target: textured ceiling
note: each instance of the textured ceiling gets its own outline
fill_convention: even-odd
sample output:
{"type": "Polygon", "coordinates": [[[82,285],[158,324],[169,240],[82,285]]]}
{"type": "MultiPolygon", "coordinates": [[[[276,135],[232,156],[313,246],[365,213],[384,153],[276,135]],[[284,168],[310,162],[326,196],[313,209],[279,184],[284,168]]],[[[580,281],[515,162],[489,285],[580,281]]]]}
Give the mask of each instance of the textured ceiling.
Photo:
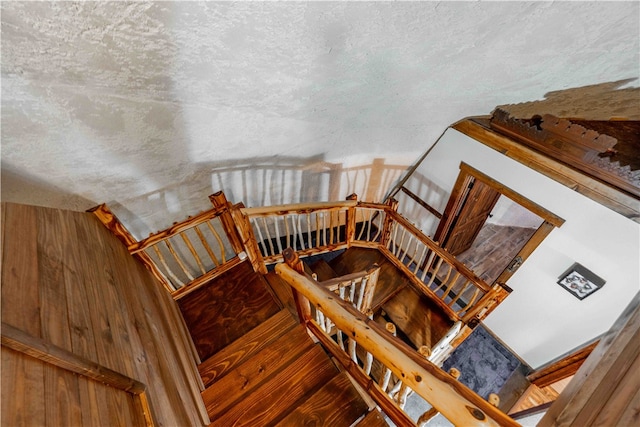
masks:
{"type": "Polygon", "coordinates": [[[448,125],[468,115],[489,114],[496,105],[542,100],[549,91],[564,101],[563,112],[588,118],[597,107],[600,115],[629,116],[629,106],[637,112],[639,52],[639,3],[579,2],[490,3],[428,2],[327,2],[311,3],[203,2],[115,3],[99,2],[2,2],[2,199],[81,210],[106,201],[127,218],[136,233],[149,232],[207,206],[206,195],[221,188],[246,205],[343,197],[351,190],[367,192],[366,186],[343,174],[361,165],[364,174],[375,174],[375,167],[392,170],[393,178],[431,145],[448,125]],[[595,94],[585,106],[561,95],[566,89],[590,85],[595,94]],[[598,91],[625,95],[624,106],[598,102],[598,91]]]}

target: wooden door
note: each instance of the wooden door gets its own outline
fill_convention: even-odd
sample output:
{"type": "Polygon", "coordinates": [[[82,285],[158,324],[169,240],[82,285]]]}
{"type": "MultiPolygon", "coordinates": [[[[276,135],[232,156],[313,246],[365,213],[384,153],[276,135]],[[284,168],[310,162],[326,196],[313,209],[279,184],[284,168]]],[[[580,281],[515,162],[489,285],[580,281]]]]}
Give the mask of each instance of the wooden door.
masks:
{"type": "Polygon", "coordinates": [[[447,249],[453,256],[458,255],[470,248],[471,246],[501,195],[500,193],[490,186],[474,178],[469,180],[464,201],[461,205],[460,209],[453,219],[452,226],[443,240],[443,247],[447,249]]]}
{"type": "Polygon", "coordinates": [[[529,239],[513,257],[505,269],[494,282],[505,283],[534,250],[555,227],[559,227],[563,224],[564,220],[479,171],[462,162],[460,166],[461,170],[433,239],[455,256],[460,254],[469,248],[475,239],[497,201],[503,195],[543,219],[542,224],[529,239]]]}

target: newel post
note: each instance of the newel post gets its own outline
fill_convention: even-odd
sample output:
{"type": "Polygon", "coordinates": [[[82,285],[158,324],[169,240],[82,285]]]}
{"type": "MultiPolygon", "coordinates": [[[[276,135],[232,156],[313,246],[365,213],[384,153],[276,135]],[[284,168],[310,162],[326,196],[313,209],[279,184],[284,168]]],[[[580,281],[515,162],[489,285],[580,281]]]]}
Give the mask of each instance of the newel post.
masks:
{"type": "MultiPolygon", "coordinates": [[[[355,239],[356,217],[356,206],[348,207],[346,214],[345,235],[345,242],[347,243],[347,247],[351,247],[352,243],[355,239]]],[[[346,200],[351,201],[357,201],[358,196],[354,193],[348,196],[347,196],[346,200]]]]}
{"type": "Polygon", "coordinates": [[[382,247],[387,247],[390,237],[394,221],[393,215],[397,212],[398,205],[398,201],[393,198],[389,198],[386,203],[387,207],[385,210],[385,217],[380,244],[382,247]]]}
{"type": "MultiPolygon", "coordinates": [[[[300,294],[295,288],[291,288],[297,312],[299,317],[300,323],[305,324],[307,320],[311,319],[311,309],[309,300],[305,296],[300,294]]],[[[290,246],[283,251],[283,257],[287,265],[300,274],[305,274],[304,270],[304,266],[297,254],[290,246]]]]}
{"type": "Polygon", "coordinates": [[[235,226],[233,219],[230,212],[232,205],[227,201],[226,197],[222,191],[219,191],[209,196],[211,202],[216,208],[223,209],[219,217],[225,232],[230,242],[235,253],[238,254],[244,251],[244,248],[235,226]]]}
{"type": "Polygon", "coordinates": [[[255,271],[266,275],[268,271],[261,252],[248,216],[240,210],[245,206],[241,203],[240,203],[230,209],[233,220],[248,257],[255,271]]]}

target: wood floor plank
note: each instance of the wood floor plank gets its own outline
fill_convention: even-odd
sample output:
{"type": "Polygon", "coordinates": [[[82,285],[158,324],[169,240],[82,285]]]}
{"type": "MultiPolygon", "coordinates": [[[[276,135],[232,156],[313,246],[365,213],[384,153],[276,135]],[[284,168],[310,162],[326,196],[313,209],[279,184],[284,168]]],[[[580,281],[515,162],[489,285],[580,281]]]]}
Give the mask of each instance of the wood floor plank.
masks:
{"type": "Polygon", "coordinates": [[[281,427],[290,426],[350,426],[367,411],[368,407],[353,386],[346,373],[343,372],[335,377],[283,419],[276,425],[281,427]]]}
{"type": "Polygon", "coordinates": [[[266,320],[281,309],[273,297],[266,282],[260,274],[254,272],[249,262],[244,262],[214,280],[210,283],[179,300],[179,306],[192,337],[201,360],[205,360],[266,320]]]}
{"type": "Polygon", "coordinates": [[[284,335],[250,359],[210,386],[202,393],[202,397],[205,402],[209,416],[213,419],[217,418],[244,397],[250,393],[265,381],[298,358],[300,354],[311,349],[313,343],[303,326],[299,325],[284,335]]]}
{"type": "Polygon", "coordinates": [[[282,310],[246,334],[242,340],[238,340],[233,343],[203,362],[198,368],[204,384],[206,388],[216,380],[219,379],[238,366],[265,348],[282,335],[286,333],[298,324],[291,315],[288,310],[282,310]]]}
{"type": "Polygon", "coordinates": [[[298,359],[262,385],[249,396],[231,408],[223,415],[212,422],[213,427],[270,425],[280,420],[293,410],[296,404],[302,401],[332,379],[338,373],[337,368],[333,365],[324,351],[318,346],[314,346],[311,350],[302,354],[298,359]]]}

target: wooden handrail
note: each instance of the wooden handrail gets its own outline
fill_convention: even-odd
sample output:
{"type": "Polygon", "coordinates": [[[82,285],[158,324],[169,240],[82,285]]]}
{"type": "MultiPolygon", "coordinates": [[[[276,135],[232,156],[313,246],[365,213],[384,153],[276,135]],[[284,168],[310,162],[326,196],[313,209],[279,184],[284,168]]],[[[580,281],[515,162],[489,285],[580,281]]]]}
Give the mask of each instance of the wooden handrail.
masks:
{"type": "Polygon", "coordinates": [[[298,273],[287,264],[277,264],[275,270],[280,276],[314,305],[321,308],[336,326],[387,367],[408,386],[456,425],[475,426],[518,426],[516,422],[484,400],[464,385],[454,380],[436,366],[405,348],[383,331],[381,327],[358,312],[348,303],[336,298],[334,294],[317,286],[314,281],[298,273]]]}
{"type": "Polygon", "coordinates": [[[130,253],[134,254],[144,250],[162,241],[170,238],[209,220],[213,219],[220,215],[225,208],[226,207],[219,207],[205,211],[182,222],[174,224],[174,225],[164,230],[154,234],[138,242],[133,243],[128,246],[128,249],[130,253]]]}
{"type": "Polygon", "coordinates": [[[355,200],[345,200],[347,201],[325,202],[305,203],[281,205],[277,205],[265,207],[242,208],[241,210],[243,214],[250,216],[277,215],[283,215],[293,213],[305,213],[320,210],[337,210],[357,206],[358,202],[355,200]]]}

